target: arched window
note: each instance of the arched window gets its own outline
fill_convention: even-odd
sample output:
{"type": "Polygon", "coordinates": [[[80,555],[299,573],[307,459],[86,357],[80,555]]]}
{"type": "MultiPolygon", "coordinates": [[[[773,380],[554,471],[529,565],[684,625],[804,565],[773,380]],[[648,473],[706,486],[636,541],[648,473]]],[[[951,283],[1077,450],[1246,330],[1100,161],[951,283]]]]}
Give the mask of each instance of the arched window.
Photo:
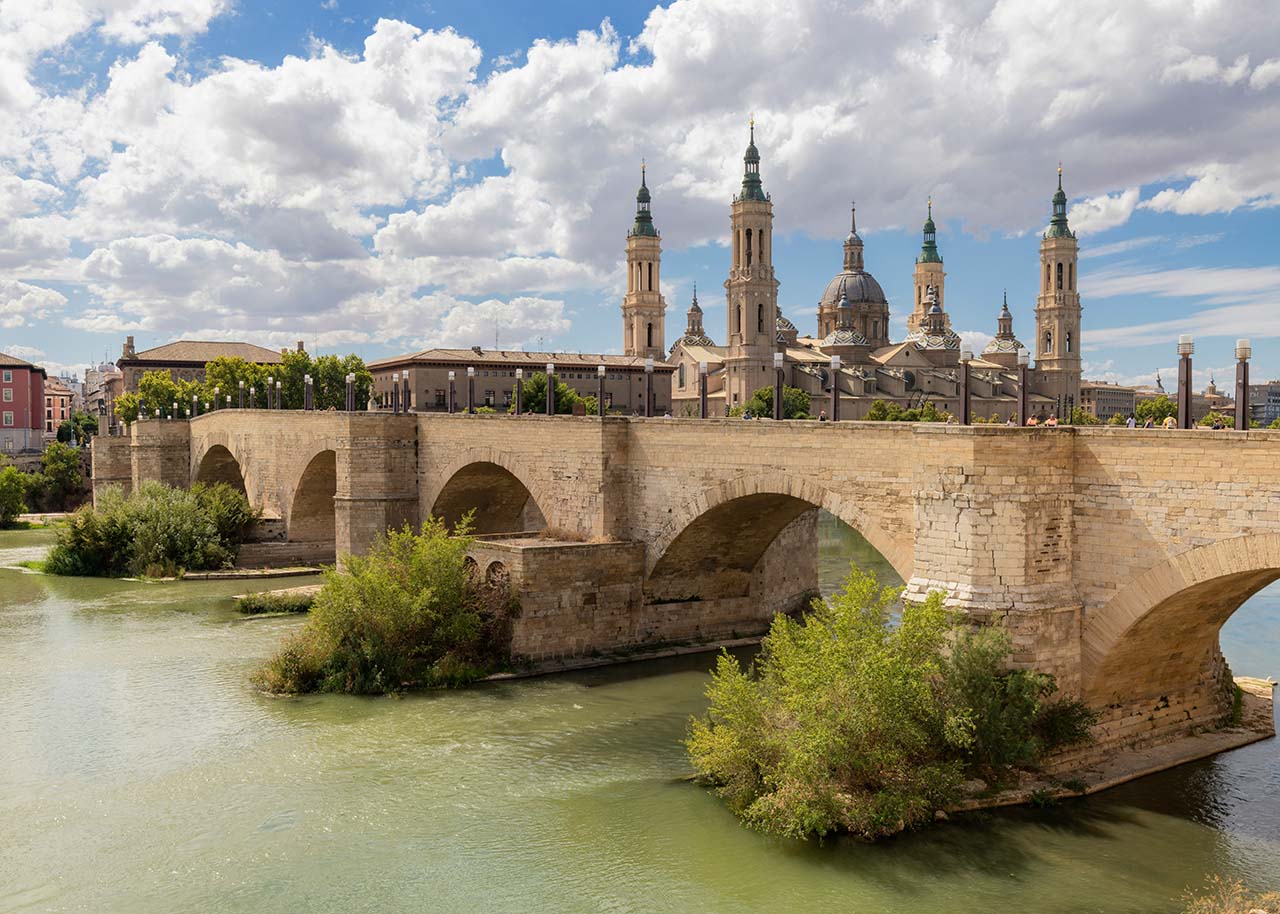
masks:
{"type": "Polygon", "coordinates": [[[1049,291],[1051,287],[1051,267],[1046,262],[1045,269],[1044,291],[1049,291]]]}
{"type": "Polygon", "coordinates": [[[758,333],[764,333],[765,329],[764,308],[763,302],[758,305],[758,333]]]}
{"type": "Polygon", "coordinates": [[[734,333],[741,333],[742,325],[742,311],[738,306],[734,306],[733,311],[733,319],[734,323],[733,330],[734,333]]]}
{"type": "Polygon", "coordinates": [[[1065,336],[1065,351],[1068,353],[1072,352],[1072,334],[1068,331],[1065,336]]]}
{"type": "Polygon", "coordinates": [[[678,368],[678,384],[681,388],[685,387],[686,381],[686,366],[682,361],[678,368]]]}
{"type": "Polygon", "coordinates": [[[746,231],[746,255],[745,266],[749,268],[752,263],[752,231],[749,227],[746,231]]]}
{"type": "Polygon", "coordinates": [[[917,296],[917,300],[916,304],[919,305],[922,301],[922,289],[917,285],[916,292],[917,296]]]}
{"type": "Polygon", "coordinates": [[[648,290],[652,291],[654,287],[653,274],[653,264],[651,261],[648,265],[648,290]]]}
{"type": "Polygon", "coordinates": [[[653,341],[653,325],[651,322],[647,324],[647,347],[652,348],[654,344],[653,341]]]}
{"type": "Polygon", "coordinates": [[[872,332],[871,334],[872,338],[877,338],[879,335],[879,325],[878,320],[872,320],[872,332]]]}
{"type": "Polygon", "coordinates": [[[1052,332],[1046,332],[1044,338],[1044,352],[1049,354],[1052,350],[1052,332]]]}
{"type": "Polygon", "coordinates": [[[1057,289],[1062,290],[1064,286],[1064,274],[1063,265],[1060,261],[1057,265],[1057,289]]]}
{"type": "Polygon", "coordinates": [[[1068,264],[1068,290],[1074,290],[1075,283],[1074,272],[1074,262],[1068,264]]]}
{"type": "Polygon", "coordinates": [[[762,229],[759,233],[759,257],[762,263],[765,263],[765,233],[762,229]]]}

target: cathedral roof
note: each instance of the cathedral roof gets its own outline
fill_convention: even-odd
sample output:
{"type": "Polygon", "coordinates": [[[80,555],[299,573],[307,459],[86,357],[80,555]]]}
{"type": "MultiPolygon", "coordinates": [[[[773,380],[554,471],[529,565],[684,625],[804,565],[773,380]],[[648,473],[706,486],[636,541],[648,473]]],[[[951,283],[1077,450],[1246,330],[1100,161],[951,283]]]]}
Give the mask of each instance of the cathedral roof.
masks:
{"type": "Polygon", "coordinates": [[[821,346],[825,347],[842,346],[869,345],[868,340],[856,329],[843,328],[834,330],[822,341],[821,346]]]}
{"type": "Polygon", "coordinates": [[[958,350],[960,346],[960,338],[953,330],[947,329],[939,333],[931,333],[921,326],[907,335],[906,342],[914,343],[917,348],[923,350],[958,350]]]}
{"type": "Polygon", "coordinates": [[[1016,352],[1027,347],[1015,338],[1004,338],[996,337],[984,348],[983,353],[1001,353],[1016,352]]]}
{"type": "Polygon", "coordinates": [[[677,346],[682,346],[686,348],[693,347],[711,347],[716,345],[709,337],[705,335],[686,334],[675,341],[670,348],[673,353],[677,346]]]}
{"type": "Polygon", "coordinates": [[[835,306],[839,303],[842,287],[852,306],[863,303],[886,304],[887,300],[881,287],[872,275],[865,271],[842,271],[829,282],[822,295],[820,306],[835,306]]]}
{"type": "Polygon", "coordinates": [[[779,312],[776,321],[776,329],[780,331],[796,331],[797,329],[793,323],[779,312]]]}

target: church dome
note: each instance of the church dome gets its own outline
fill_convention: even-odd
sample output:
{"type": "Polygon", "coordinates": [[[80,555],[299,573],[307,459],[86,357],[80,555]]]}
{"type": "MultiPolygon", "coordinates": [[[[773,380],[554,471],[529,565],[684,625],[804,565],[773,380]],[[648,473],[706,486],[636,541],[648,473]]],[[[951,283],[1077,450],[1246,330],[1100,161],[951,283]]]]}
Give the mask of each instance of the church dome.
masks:
{"type": "Polygon", "coordinates": [[[993,338],[983,351],[983,354],[1014,353],[1027,347],[1015,338],[998,338],[993,338]]]}
{"type": "Polygon", "coordinates": [[[796,326],[787,318],[779,312],[776,319],[776,328],[779,332],[790,331],[797,331],[796,326]]]}
{"type": "Polygon", "coordinates": [[[852,305],[864,303],[887,304],[887,300],[881,286],[870,273],[863,271],[843,271],[835,276],[827,285],[820,301],[820,307],[834,307],[838,305],[842,289],[852,305]]]}
{"type": "Polygon", "coordinates": [[[841,346],[866,346],[870,344],[862,334],[855,329],[835,329],[819,344],[823,348],[841,346]]]}
{"type": "Polygon", "coordinates": [[[914,344],[918,350],[959,350],[961,343],[959,335],[949,328],[938,332],[931,332],[922,326],[908,334],[906,341],[914,344]]]}

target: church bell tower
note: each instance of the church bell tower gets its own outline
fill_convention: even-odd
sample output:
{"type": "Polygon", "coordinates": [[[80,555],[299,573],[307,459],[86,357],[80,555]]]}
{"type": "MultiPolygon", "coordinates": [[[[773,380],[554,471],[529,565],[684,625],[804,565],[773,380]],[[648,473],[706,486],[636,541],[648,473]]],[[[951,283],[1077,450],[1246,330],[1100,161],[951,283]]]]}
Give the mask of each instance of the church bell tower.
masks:
{"type": "Polygon", "coordinates": [[[936,227],[932,217],[932,204],[930,196],[927,206],[927,218],[923,228],[923,239],[921,253],[916,260],[913,276],[913,308],[907,319],[908,331],[914,331],[923,325],[931,303],[925,299],[931,286],[936,296],[936,302],[944,312],[946,327],[950,329],[950,318],[945,309],[945,275],[942,258],[936,244],[936,227]]]}
{"type": "Polygon", "coordinates": [[[1054,411],[1061,418],[1066,418],[1079,403],[1081,373],[1080,338],[1082,308],[1077,287],[1078,242],[1068,223],[1066,210],[1067,198],[1062,186],[1062,170],[1059,165],[1057,190],[1053,197],[1051,221],[1040,246],[1040,290],[1035,311],[1036,323],[1034,386],[1037,392],[1054,400],[1054,411]]]}
{"type": "Polygon", "coordinates": [[[637,195],[637,210],[634,224],[627,236],[626,250],[627,272],[627,289],[622,306],[624,329],[624,354],[661,361],[666,357],[664,319],[666,305],[660,290],[660,237],[653,223],[650,207],[651,196],[646,183],[645,167],[642,162],[642,182],[637,195]]]}
{"type": "Polygon", "coordinates": [[[756,390],[773,382],[772,361],[777,333],[777,291],[779,286],[772,264],[772,202],[763,190],[760,174],[760,156],[754,141],[754,123],[752,119],[749,145],[744,156],[744,175],[740,193],[734,197],[731,207],[732,258],[729,276],[725,282],[727,330],[726,375],[726,404],[731,407],[747,402],[756,390]]]}

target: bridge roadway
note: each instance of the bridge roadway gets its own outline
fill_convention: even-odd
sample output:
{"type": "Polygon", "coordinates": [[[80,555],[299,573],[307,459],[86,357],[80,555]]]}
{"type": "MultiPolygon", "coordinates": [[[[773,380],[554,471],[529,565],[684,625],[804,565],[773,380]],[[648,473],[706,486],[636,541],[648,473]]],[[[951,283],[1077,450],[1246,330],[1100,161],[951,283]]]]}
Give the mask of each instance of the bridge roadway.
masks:
{"type": "Polygon", "coordinates": [[[908,600],[939,590],[977,622],[1003,622],[1014,636],[1017,663],[1054,673],[1062,686],[1103,708],[1106,739],[1136,745],[1219,721],[1229,708],[1230,678],[1218,646],[1218,629],[1252,594],[1280,576],[1280,431],[1233,432],[761,421],[223,410],[186,422],[138,421],[128,437],[94,439],[94,487],[156,479],[177,485],[220,479],[241,487],[268,516],[281,518],[292,542],[334,542],[339,555],[362,552],[380,531],[435,514],[451,521],[474,509],[478,533],[492,535],[476,547],[487,574],[509,577],[525,606],[512,648],[533,660],[671,641],[712,640],[763,631],[773,612],[803,607],[816,582],[816,509],[823,508],[861,532],[907,582],[908,600]],[[541,539],[510,534],[549,527],[541,539]]]}

